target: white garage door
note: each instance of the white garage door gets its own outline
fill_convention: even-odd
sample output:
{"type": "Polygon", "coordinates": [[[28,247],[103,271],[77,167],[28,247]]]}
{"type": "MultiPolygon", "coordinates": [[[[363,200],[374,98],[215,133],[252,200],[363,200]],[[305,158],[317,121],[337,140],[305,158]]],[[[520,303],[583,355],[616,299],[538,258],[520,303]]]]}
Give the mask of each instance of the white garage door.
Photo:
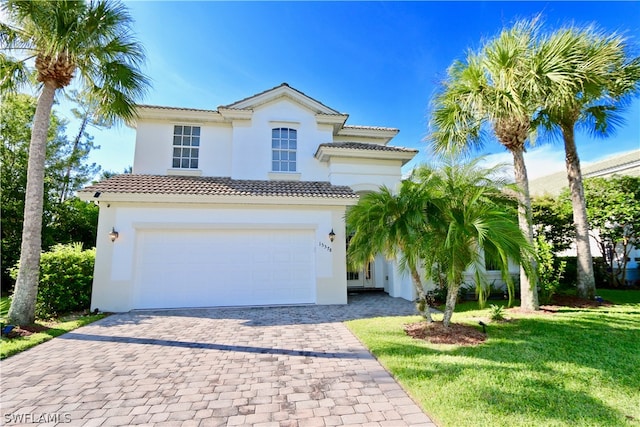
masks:
{"type": "Polygon", "coordinates": [[[261,305],[315,303],[314,232],[306,230],[255,230],[151,231],[145,230],[138,233],[135,283],[133,301],[135,308],[162,308],[261,305]]]}

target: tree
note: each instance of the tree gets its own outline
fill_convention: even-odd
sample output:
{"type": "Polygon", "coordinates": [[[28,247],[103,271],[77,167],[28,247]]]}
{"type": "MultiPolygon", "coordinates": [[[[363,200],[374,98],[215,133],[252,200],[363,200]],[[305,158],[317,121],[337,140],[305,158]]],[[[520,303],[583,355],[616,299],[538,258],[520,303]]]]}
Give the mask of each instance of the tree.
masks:
{"type": "MultiPolygon", "coordinates": [[[[0,107],[0,117],[4,117],[0,125],[0,177],[1,191],[2,273],[3,293],[13,289],[13,281],[8,272],[19,259],[23,219],[29,145],[31,134],[31,122],[36,106],[36,98],[25,94],[6,95],[0,107]]],[[[65,123],[53,112],[47,140],[44,187],[42,243],[45,250],[56,243],[82,242],[85,247],[94,246],[97,221],[97,208],[94,204],[83,202],[74,197],[60,204],[61,180],[69,166],[76,179],[69,191],[74,191],[90,181],[89,177],[79,178],[83,175],[75,172],[87,170],[84,164],[88,151],[82,156],[70,156],[72,144],[65,135],[65,123]]]]}
{"type": "Polygon", "coordinates": [[[438,272],[445,276],[447,287],[447,298],[443,325],[448,327],[454,310],[458,291],[462,285],[464,272],[470,269],[481,275],[484,270],[483,251],[497,261],[505,279],[509,280],[508,268],[509,258],[519,263],[532,255],[532,251],[514,216],[509,215],[509,198],[502,192],[503,182],[490,178],[495,169],[479,169],[477,160],[461,164],[449,159],[441,169],[435,169],[424,166],[415,170],[411,180],[404,181],[396,195],[384,187],[379,193],[366,194],[347,214],[347,225],[353,233],[347,255],[361,266],[379,252],[391,257],[401,255],[402,263],[408,267],[420,299],[425,298],[418,268],[422,264],[426,276],[431,277],[438,272]]]}
{"type": "MultiPolygon", "coordinates": [[[[533,117],[540,104],[542,86],[537,84],[539,77],[552,74],[558,65],[552,58],[537,55],[536,44],[538,28],[535,20],[531,22],[520,21],[510,29],[503,30],[499,36],[486,43],[479,52],[469,52],[464,61],[456,61],[448,68],[447,77],[434,100],[431,122],[432,131],[428,139],[436,152],[466,152],[475,147],[481,146],[486,139],[485,128],[490,125],[496,138],[513,155],[515,179],[518,189],[518,219],[521,230],[527,236],[529,244],[533,244],[533,234],[528,179],[524,157],[525,145],[534,129],[533,117]]],[[[535,310],[539,308],[536,284],[533,278],[528,278],[523,265],[520,276],[521,304],[524,309],[535,310]]],[[[531,257],[530,264],[535,261],[531,257]]]]}
{"type": "Polygon", "coordinates": [[[586,28],[569,27],[555,32],[544,43],[560,59],[561,69],[560,74],[568,80],[569,84],[549,86],[538,120],[550,131],[560,133],[564,141],[567,173],[572,203],[575,229],[578,264],[577,290],[580,297],[593,299],[595,295],[595,281],[592,258],[589,242],[589,226],[580,163],[575,140],[575,130],[577,125],[582,125],[594,134],[605,135],[620,122],[619,113],[630,96],[637,94],[640,83],[640,57],[630,57],[625,39],[618,34],[605,34],[592,27],[586,28]]]}
{"type": "Polygon", "coordinates": [[[424,238],[429,237],[425,232],[426,227],[425,206],[427,202],[422,186],[410,180],[404,180],[397,193],[383,186],[379,192],[369,193],[361,197],[358,203],[347,211],[346,218],[347,229],[352,236],[349,242],[347,258],[355,267],[360,267],[373,260],[377,253],[383,253],[387,258],[394,259],[400,256],[400,266],[409,270],[418,298],[417,308],[427,320],[431,321],[430,312],[426,302],[423,284],[419,270],[424,238]]]}
{"type": "Polygon", "coordinates": [[[125,167],[121,173],[117,172],[108,170],[104,170],[100,176],[99,181],[102,181],[113,177],[120,174],[132,174],[132,165],[125,167]]]}
{"type": "MultiPolygon", "coordinates": [[[[615,175],[607,178],[589,178],[584,181],[584,192],[587,205],[590,237],[596,241],[610,274],[610,283],[615,286],[624,284],[626,266],[631,248],[640,244],[640,177],[615,175]]],[[[553,242],[555,252],[566,249],[574,241],[575,231],[572,218],[573,212],[570,189],[566,189],[555,198],[547,197],[534,199],[534,222],[539,235],[553,242]]]]}
{"type": "Polygon", "coordinates": [[[20,263],[15,290],[9,314],[10,321],[17,324],[26,324],[34,321],[40,259],[47,133],[56,91],[67,87],[77,75],[81,85],[92,93],[92,98],[99,100],[98,114],[109,119],[132,119],[135,115],[135,99],[144,93],[148,85],[147,78],[138,71],[144,59],[143,49],[132,36],[130,16],[123,5],[114,1],[100,0],[87,3],[79,1],[58,1],[40,2],[4,0],[1,5],[8,21],[0,23],[0,41],[3,47],[0,57],[3,73],[0,77],[0,88],[4,91],[17,89],[27,75],[26,60],[34,58],[37,80],[42,84],[33,121],[29,152],[20,263]]]}
{"type": "Polygon", "coordinates": [[[536,237],[541,237],[552,245],[555,251],[562,251],[570,248],[575,239],[575,229],[573,225],[573,214],[569,198],[562,195],[555,198],[548,195],[532,198],[532,214],[534,229],[536,237]]]}
{"type": "Polygon", "coordinates": [[[82,167],[78,167],[78,160],[86,158],[91,150],[99,147],[94,146],[93,142],[93,138],[87,131],[87,127],[92,126],[98,128],[108,128],[112,126],[112,122],[96,114],[98,107],[98,102],[91,98],[91,94],[86,91],[81,93],[73,89],[66,98],[77,104],[78,108],[73,108],[71,111],[75,118],[80,120],[79,129],[74,139],[68,156],[67,163],[61,183],[60,194],[59,200],[61,203],[68,199],[78,187],[79,182],[85,183],[99,172],[100,167],[94,164],[83,164],[82,167]]]}
{"type": "MultiPolygon", "coordinates": [[[[2,142],[0,149],[1,216],[2,250],[2,274],[3,292],[13,288],[13,279],[9,276],[8,269],[12,268],[19,257],[23,220],[26,177],[31,129],[30,123],[36,108],[36,99],[26,94],[6,95],[0,105],[0,115],[3,119],[0,123],[0,138],[2,142]]],[[[55,181],[54,177],[56,172],[52,170],[56,161],[61,155],[61,151],[66,142],[66,138],[64,134],[64,123],[54,113],[47,135],[47,147],[45,169],[45,184],[44,195],[51,194],[51,183],[55,181]]],[[[45,212],[50,212],[53,202],[49,197],[45,197],[43,208],[45,212]]]]}
{"type": "Polygon", "coordinates": [[[584,182],[587,211],[591,228],[591,237],[596,240],[610,273],[610,281],[613,286],[625,285],[627,263],[631,249],[640,245],[640,177],[626,176],[614,176],[610,178],[588,178],[584,182]]]}
{"type": "Polygon", "coordinates": [[[485,169],[479,167],[481,158],[462,163],[449,159],[438,169],[423,167],[416,170],[414,175],[424,188],[428,203],[427,216],[429,225],[427,232],[429,238],[422,241],[427,245],[422,249],[427,273],[438,270],[445,274],[447,285],[447,296],[443,324],[448,327],[454,310],[459,290],[462,285],[465,271],[473,271],[477,283],[483,281],[485,255],[495,261],[506,283],[511,280],[509,273],[509,260],[513,260],[522,266],[527,277],[534,276],[530,261],[534,253],[533,249],[510,207],[512,200],[508,194],[505,181],[496,177],[500,167],[485,169]]]}

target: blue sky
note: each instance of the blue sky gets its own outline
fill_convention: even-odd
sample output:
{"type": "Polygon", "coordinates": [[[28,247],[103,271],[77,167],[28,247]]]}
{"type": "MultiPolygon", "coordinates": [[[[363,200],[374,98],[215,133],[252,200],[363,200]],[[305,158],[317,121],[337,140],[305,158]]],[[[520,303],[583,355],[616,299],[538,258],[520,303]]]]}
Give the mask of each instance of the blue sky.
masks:
{"type": "MultiPolygon", "coordinates": [[[[391,144],[421,149],[418,161],[429,160],[424,139],[427,132],[429,101],[451,62],[463,57],[467,49],[479,47],[482,40],[491,37],[520,18],[530,18],[541,12],[548,29],[567,23],[586,24],[595,23],[605,30],[621,32],[640,45],[640,2],[273,2],[126,2],[135,21],[135,32],[146,49],[148,61],[145,71],[154,84],[143,104],[212,109],[238,100],[285,82],[336,110],[350,115],[349,124],[397,127],[401,131],[391,144]]],[[[581,133],[577,141],[582,162],[588,162],[617,153],[640,148],[640,102],[637,98],[627,111],[625,124],[609,139],[595,139],[581,133]]],[[[91,130],[101,148],[91,158],[106,170],[120,171],[133,163],[134,131],[123,126],[105,131],[91,130]]],[[[558,141],[529,151],[527,161],[530,178],[563,169],[563,145],[558,141]]],[[[488,143],[482,152],[493,155],[491,161],[510,161],[510,156],[496,143],[488,143]]]]}

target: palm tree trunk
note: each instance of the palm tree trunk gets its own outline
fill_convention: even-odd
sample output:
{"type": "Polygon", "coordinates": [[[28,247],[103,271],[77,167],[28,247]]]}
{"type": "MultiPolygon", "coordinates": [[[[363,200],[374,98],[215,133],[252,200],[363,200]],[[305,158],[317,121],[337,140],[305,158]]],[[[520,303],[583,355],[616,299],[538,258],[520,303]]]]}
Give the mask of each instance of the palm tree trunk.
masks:
{"type": "Polygon", "coordinates": [[[443,326],[448,329],[455,307],[457,301],[458,293],[461,284],[462,283],[458,282],[454,284],[449,284],[447,293],[445,310],[443,318],[443,326]]]}
{"type": "Polygon", "coordinates": [[[428,323],[434,322],[431,316],[430,308],[426,300],[426,298],[420,275],[415,267],[410,267],[410,271],[412,276],[413,282],[417,292],[418,296],[419,302],[424,304],[424,310],[419,310],[421,315],[425,318],[428,323]]]}
{"type": "Polygon", "coordinates": [[[56,87],[53,83],[45,82],[37,104],[30,143],[24,211],[24,217],[19,270],[11,305],[8,315],[10,322],[20,325],[33,323],[35,319],[35,306],[38,289],[42,226],[44,187],[44,171],[46,155],[47,136],[56,87]]]}
{"type": "Polygon", "coordinates": [[[574,126],[572,122],[571,124],[562,126],[565,149],[567,174],[572,201],[574,224],[576,235],[577,265],[577,293],[579,297],[590,299],[595,298],[595,279],[589,239],[589,226],[586,209],[586,204],[579,159],[575,143],[574,126]]]}
{"type": "MultiPolygon", "coordinates": [[[[515,179],[520,191],[518,193],[518,221],[520,229],[527,238],[530,244],[533,244],[533,233],[531,207],[531,203],[526,166],[524,160],[524,150],[521,148],[511,150],[514,161],[514,169],[515,179]]],[[[537,289],[535,277],[529,277],[525,269],[521,264],[520,269],[520,278],[521,308],[525,310],[538,310],[539,306],[537,289]]],[[[534,260],[530,259],[532,267],[531,271],[535,271],[534,264],[534,260]]]]}

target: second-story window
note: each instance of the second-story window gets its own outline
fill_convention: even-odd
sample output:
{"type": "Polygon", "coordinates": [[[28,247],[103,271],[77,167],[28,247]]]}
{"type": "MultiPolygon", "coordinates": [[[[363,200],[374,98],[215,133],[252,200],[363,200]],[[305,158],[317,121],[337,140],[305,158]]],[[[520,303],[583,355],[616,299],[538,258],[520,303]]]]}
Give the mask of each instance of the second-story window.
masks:
{"type": "Polygon", "coordinates": [[[272,171],[277,172],[296,172],[297,157],[296,155],[297,145],[297,130],[286,128],[274,128],[272,131],[272,171]]]}
{"type": "Polygon", "coordinates": [[[198,163],[200,140],[200,126],[184,126],[176,125],[174,126],[173,141],[173,154],[172,167],[177,168],[198,169],[198,163]]]}

